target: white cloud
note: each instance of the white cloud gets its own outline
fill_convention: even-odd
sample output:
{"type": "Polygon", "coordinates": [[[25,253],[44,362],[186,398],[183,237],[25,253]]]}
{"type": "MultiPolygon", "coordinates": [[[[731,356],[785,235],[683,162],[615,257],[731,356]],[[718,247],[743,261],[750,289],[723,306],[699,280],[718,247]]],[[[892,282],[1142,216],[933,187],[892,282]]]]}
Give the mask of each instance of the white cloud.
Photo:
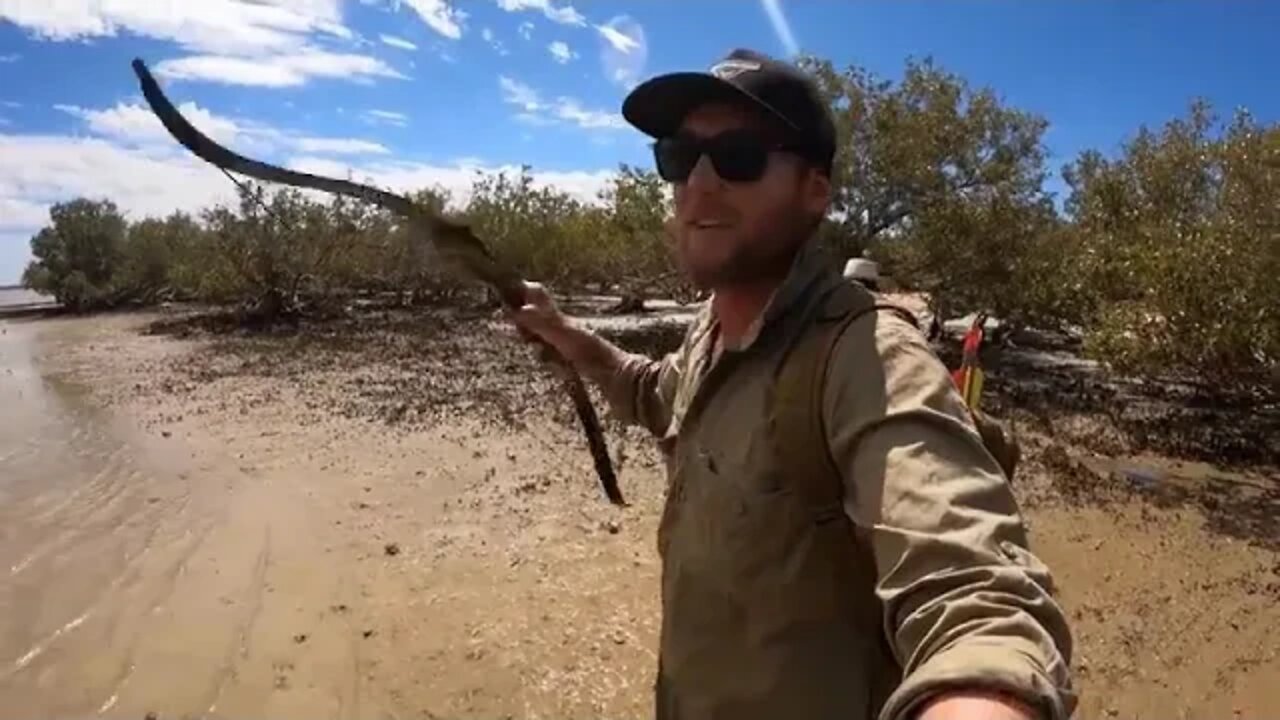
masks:
{"type": "Polygon", "coordinates": [[[300,152],[309,153],[344,155],[382,155],[390,153],[389,149],[378,143],[364,140],[343,138],[300,137],[295,139],[292,143],[300,152]]]}
{"type": "Polygon", "coordinates": [[[539,11],[548,19],[556,23],[575,26],[586,26],[586,18],[571,5],[555,7],[551,0],[497,0],[498,7],[508,12],[533,11],[539,11]]]}
{"type": "Polygon", "coordinates": [[[0,172],[0,200],[19,211],[17,220],[5,220],[4,229],[22,229],[25,223],[32,232],[48,220],[42,211],[37,218],[34,207],[46,209],[51,203],[80,196],[111,199],[124,210],[135,215],[165,215],[176,210],[193,210],[214,201],[231,199],[234,195],[233,189],[214,167],[184,153],[173,153],[158,157],[131,150],[104,139],[43,135],[0,135],[0,154],[8,160],[0,172]]]}
{"type": "Polygon", "coordinates": [[[0,231],[0,284],[18,283],[25,267],[30,258],[29,241],[34,232],[17,231],[8,233],[0,231]]]}
{"type": "Polygon", "coordinates": [[[500,55],[506,56],[509,52],[503,43],[499,40],[497,40],[495,35],[490,28],[486,27],[482,29],[481,35],[484,41],[488,43],[500,55]]]}
{"type": "MultiPolygon", "coordinates": [[[[300,135],[252,121],[221,116],[189,102],[179,106],[179,110],[194,126],[217,141],[251,153],[270,155],[282,150],[316,154],[349,155],[382,155],[390,152],[385,146],[372,141],[356,138],[321,137],[300,135]]],[[[81,119],[91,133],[153,156],[160,156],[178,151],[172,138],[150,109],[140,104],[119,103],[114,107],[97,110],[59,104],[55,108],[81,119]]]]}
{"type": "MultiPolygon", "coordinates": [[[[87,109],[72,105],[54,105],[57,109],[82,119],[92,133],[131,143],[165,143],[172,142],[167,131],[150,109],[142,105],[119,103],[115,107],[97,110],[87,109]]],[[[224,144],[234,143],[241,130],[235,121],[214,114],[189,101],[178,106],[181,113],[206,135],[224,144]]]]}
{"type": "Polygon", "coordinates": [[[14,101],[5,101],[1,103],[4,106],[10,108],[22,108],[22,103],[14,101]]]}
{"type": "Polygon", "coordinates": [[[597,26],[598,31],[605,41],[617,51],[626,54],[637,48],[639,45],[637,41],[614,28],[606,25],[597,26]]]}
{"type": "Polygon", "coordinates": [[[577,53],[571,50],[567,44],[561,41],[556,41],[549,44],[548,49],[555,60],[561,64],[565,64],[578,57],[577,53]]]}
{"type": "Polygon", "coordinates": [[[499,85],[503,92],[503,98],[505,102],[516,105],[528,112],[539,111],[542,107],[537,92],[530,86],[505,76],[499,76],[499,85]]]}
{"type": "Polygon", "coordinates": [[[648,48],[644,28],[629,16],[621,15],[615,17],[605,24],[596,26],[601,41],[600,58],[607,80],[629,89],[638,83],[647,62],[648,48]]]}
{"type": "Polygon", "coordinates": [[[370,77],[408,78],[380,60],[364,55],[337,53],[316,49],[309,49],[298,53],[274,55],[262,58],[248,58],[220,55],[198,55],[163,61],[155,67],[156,74],[172,79],[204,81],[226,84],[266,87],[289,87],[302,85],[314,77],[347,79],[357,82],[367,82],[370,77]]]}
{"type": "MultiPolygon", "coordinates": [[[[520,166],[487,164],[472,160],[463,160],[447,165],[395,162],[384,162],[362,165],[352,165],[324,158],[298,157],[286,163],[290,169],[333,177],[346,177],[395,192],[407,192],[430,187],[442,187],[448,191],[456,207],[463,205],[469,198],[473,184],[478,176],[502,173],[518,175],[520,166]]],[[[615,171],[602,169],[593,171],[530,171],[535,187],[553,187],[564,191],[585,202],[598,202],[598,194],[606,186],[615,171]]]]}
{"type": "Polygon", "coordinates": [[[788,21],[781,6],[780,0],[761,0],[761,4],[779,41],[789,55],[794,56],[799,52],[799,47],[788,21]]]}
{"type": "Polygon", "coordinates": [[[622,129],[627,126],[619,114],[606,111],[586,109],[575,99],[561,96],[553,101],[544,101],[536,90],[526,84],[505,76],[499,76],[499,82],[504,102],[515,106],[521,110],[516,117],[523,122],[539,125],[548,125],[560,122],[575,125],[580,128],[589,130],[610,129],[622,129]]]}
{"type": "MultiPolygon", "coordinates": [[[[42,226],[48,219],[47,205],[18,198],[0,196],[0,232],[25,229],[42,226]]],[[[1,277],[0,282],[4,282],[1,277]]]]}
{"type": "Polygon", "coordinates": [[[13,54],[0,55],[0,64],[7,63],[13,63],[18,61],[22,57],[18,54],[15,53],[13,54]]]}
{"type": "Polygon", "coordinates": [[[305,44],[311,33],[322,33],[341,38],[352,38],[352,32],[342,24],[341,0],[202,0],[198,2],[165,2],[151,0],[0,0],[0,16],[44,39],[62,41],[96,37],[113,37],[125,32],[156,39],[173,41],[192,51],[219,54],[239,54],[294,50],[305,44]]]}
{"type": "Polygon", "coordinates": [[[409,51],[414,51],[418,49],[415,44],[407,40],[398,37],[385,34],[380,34],[380,40],[386,45],[409,51]]]}
{"type": "Polygon", "coordinates": [[[577,101],[570,98],[559,98],[553,107],[556,117],[585,129],[625,129],[627,125],[619,114],[607,111],[584,109],[577,101]]]}
{"type": "Polygon", "coordinates": [[[0,20],[9,20],[43,40],[64,41],[131,34],[176,43],[191,54],[161,62],[157,68],[173,79],[200,80],[264,87],[288,87],[301,85],[313,78],[347,79],[363,83],[374,77],[404,77],[375,57],[323,48],[318,43],[321,39],[356,44],[355,34],[343,24],[342,0],[201,0],[197,3],[162,0],[0,0],[0,20]]]}
{"type": "Polygon", "coordinates": [[[234,85],[249,85],[263,87],[287,87],[305,84],[306,76],[284,67],[279,66],[265,67],[254,59],[225,56],[207,56],[191,56],[162,62],[155,68],[155,72],[170,79],[208,81],[234,85]]]}
{"type": "Polygon", "coordinates": [[[433,30],[445,37],[456,41],[462,36],[464,23],[467,16],[465,12],[453,8],[448,0],[397,0],[397,6],[402,3],[413,9],[424,23],[433,30]]]}
{"type": "Polygon", "coordinates": [[[179,210],[194,212],[215,202],[234,201],[234,188],[214,167],[187,154],[174,152],[159,155],[128,149],[104,139],[45,135],[0,135],[0,156],[6,159],[0,166],[0,282],[17,281],[29,257],[29,238],[49,222],[48,209],[53,203],[83,197],[112,199],[129,217],[164,216],[179,210]]]}
{"type": "Polygon", "coordinates": [[[526,40],[531,40],[533,33],[535,27],[532,22],[524,21],[519,25],[518,30],[519,34],[526,40]]]}
{"type": "Polygon", "coordinates": [[[398,112],[376,109],[371,109],[362,114],[362,118],[367,122],[371,124],[380,124],[389,125],[397,127],[403,127],[407,125],[409,119],[407,115],[398,112]]]}

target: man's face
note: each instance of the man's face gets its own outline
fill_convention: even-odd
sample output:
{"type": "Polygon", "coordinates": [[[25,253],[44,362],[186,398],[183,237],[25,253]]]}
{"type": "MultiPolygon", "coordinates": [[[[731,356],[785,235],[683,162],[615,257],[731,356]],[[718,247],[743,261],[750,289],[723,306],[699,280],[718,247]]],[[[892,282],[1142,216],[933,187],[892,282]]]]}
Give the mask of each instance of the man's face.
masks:
{"type": "MultiPolygon", "coordinates": [[[[703,154],[685,181],[674,183],[675,214],[671,229],[680,263],[694,284],[704,289],[760,283],[783,278],[789,267],[791,258],[814,220],[826,210],[830,188],[827,179],[797,156],[784,152],[770,152],[762,175],[754,181],[727,181],[718,174],[709,156],[703,154]]],[[[772,142],[767,126],[754,114],[735,105],[704,105],[687,115],[678,136],[702,141],[729,132],[748,135],[767,148],[772,142]]]]}

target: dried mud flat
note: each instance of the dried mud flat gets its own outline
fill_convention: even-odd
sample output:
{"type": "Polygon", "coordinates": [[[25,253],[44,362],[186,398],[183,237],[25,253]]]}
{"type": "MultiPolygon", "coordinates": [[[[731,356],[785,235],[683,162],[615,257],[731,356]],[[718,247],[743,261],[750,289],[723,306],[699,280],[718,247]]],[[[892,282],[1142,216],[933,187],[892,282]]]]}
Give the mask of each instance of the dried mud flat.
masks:
{"type": "MultiPolygon", "coordinates": [[[[216,508],[219,521],[196,539],[183,575],[155,593],[220,599],[216,613],[195,602],[159,602],[170,611],[130,629],[138,637],[178,633],[190,648],[233,647],[233,652],[146,652],[147,641],[117,644],[133,651],[67,648],[60,663],[128,662],[131,683],[105,713],[110,716],[199,717],[581,718],[649,717],[659,611],[655,529],[665,484],[655,451],[642,432],[609,424],[608,436],[630,508],[614,509],[603,498],[570,407],[552,378],[493,316],[482,312],[367,310],[352,318],[250,333],[190,312],[44,321],[49,371],[85,386],[94,400],[188,462],[216,493],[192,494],[173,521],[197,525],[216,508]],[[198,571],[201,555],[223,559],[217,573],[198,571]],[[177,657],[185,672],[163,669],[177,657]]],[[[1009,359],[992,373],[992,403],[1016,421],[1026,450],[1016,489],[1031,526],[1033,547],[1055,570],[1059,596],[1073,622],[1081,718],[1264,718],[1280,706],[1280,531],[1280,491],[1273,410],[1209,406],[1213,428],[1181,416],[1177,396],[1161,411],[1156,396],[1060,368],[1051,372],[1009,359]],[[1231,448],[1230,469],[1203,461],[1231,448]]],[[[610,331],[632,349],[656,353],[679,342],[683,330],[675,316],[657,325],[613,318],[610,331]]],[[[61,716],[101,707],[59,694],[56,673],[22,686],[25,715],[61,716]]]]}

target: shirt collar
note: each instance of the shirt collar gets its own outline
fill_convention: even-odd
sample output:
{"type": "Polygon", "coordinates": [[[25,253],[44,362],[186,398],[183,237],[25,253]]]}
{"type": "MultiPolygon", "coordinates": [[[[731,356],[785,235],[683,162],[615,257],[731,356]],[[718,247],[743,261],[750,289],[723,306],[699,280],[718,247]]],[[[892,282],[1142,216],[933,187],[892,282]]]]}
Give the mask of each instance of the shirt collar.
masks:
{"type": "MultiPolygon", "coordinates": [[[[797,252],[785,277],[771,295],[761,313],[752,321],[740,342],[736,346],[724,348],[733,351],[746,350],[756,342],[764,329],[774,323],[790,309],[815,283],[820,281],[829,268],[816,236],[806,241],[797,252]]],[[[719,331],[719,324],[708,303],[708,330],[719,331]]]]}

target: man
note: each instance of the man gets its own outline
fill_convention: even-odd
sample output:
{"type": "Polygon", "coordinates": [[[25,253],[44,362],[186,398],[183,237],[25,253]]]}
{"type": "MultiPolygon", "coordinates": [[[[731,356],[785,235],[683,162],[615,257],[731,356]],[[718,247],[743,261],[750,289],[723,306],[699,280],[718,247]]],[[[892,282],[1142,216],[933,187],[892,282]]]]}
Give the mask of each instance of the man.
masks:
{"type": "Polygon", "coordinates": [[[912,324],[890,312],[869,311],[846,324],[838,338],[821,389],[821,438],[839,478],[834,513],[815,514],[797,491],[808,476],[780,461],[769,405],[780,360],[822,318],[837,287],[854,288],[821,260],[810,241],[830,202],[835,133],[829,110],[811,81],[796,67],[739,49],[706,73],[674,73],[636,87],[622,105],[625,119],[653,138],[658,172],[674,186],[675,216],[670,227],[683,271],[711,295],[679,350],[658,361],[625,352],[563,316],[543,288],[530,282],[525,306],[511,315],[521,331],[554,345],[587,377],[602,387],[616,415],[652,430],[667,459],[669,486],[658,539],[663,565],[663,615],[655,705],[660,720],[783,718],[863,720],[1003,720],[1068,717],[1076,703],[1067,672],[1071,640],[1064,616],[1051,596],[1049,571],[1026,549],[1025,530],[1008,485],[983,445],[946,370],[912,324]]]}

